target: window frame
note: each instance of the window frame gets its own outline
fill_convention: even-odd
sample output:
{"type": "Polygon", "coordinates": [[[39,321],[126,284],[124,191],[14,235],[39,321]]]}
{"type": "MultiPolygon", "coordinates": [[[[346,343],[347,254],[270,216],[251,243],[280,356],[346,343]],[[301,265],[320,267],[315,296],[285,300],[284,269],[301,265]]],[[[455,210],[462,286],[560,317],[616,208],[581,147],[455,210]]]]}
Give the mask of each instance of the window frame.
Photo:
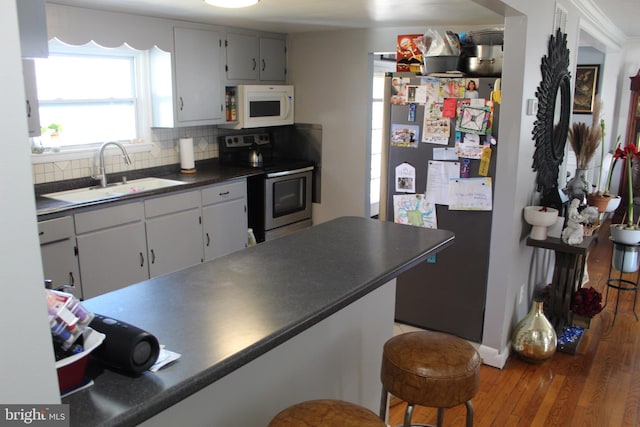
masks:
{"type": "MultiPolygon", "coordinates": [[[[140,51],[125,45],[115,48],[102,47],[93,42],[78,46],[68,45],[53,38],[49,43],[50,55],[59,55],[117,57],[130,57],[133,61],[132,77],[134,88],[134,96],[133,101],[134,105],[137,139],[117,141],[123,144],[129,153],[146,152],[151,151],[153,145],[151,141],[151,110],[149,81],[148,77],[149,57],[148,51],[140,51]]],[[[79,144],[60,147],[58,151],[48,149],[41,154],[32,153],[31,158],[33,164],[89,158],[93,158],[102,143],[94,143],[79,144]]],[[[71,99],[62,101],[37,101],[45,103],[49,102],[61,104],[68,103],[78,104],[87,103],[113,101],[108,98],[92,100],[75,100],[71,99]]],[[[116,101],[126,102],[126,98],[116,98],[116,101]]]]}

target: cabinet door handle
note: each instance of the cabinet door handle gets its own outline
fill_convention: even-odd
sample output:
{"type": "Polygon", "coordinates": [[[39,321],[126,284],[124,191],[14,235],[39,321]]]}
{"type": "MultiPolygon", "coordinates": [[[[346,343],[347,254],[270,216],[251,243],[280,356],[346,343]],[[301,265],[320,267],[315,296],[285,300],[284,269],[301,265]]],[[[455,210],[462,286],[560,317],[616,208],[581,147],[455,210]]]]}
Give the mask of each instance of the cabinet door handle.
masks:
{"type": "Polygon", "coordinates": [[[75,279],[73,273],[74,272],[69,272],[69,282],[72,287],[76,286],[75,285],[75,279]]]}
{"type": "Polygon", "coordinates": [[[220,192],[219,195],[221,197],[225,197],[229,196],[230,192],[228,191],[224,192],[220,192]]]}
{"type": "Polygon", "coordinates": [[[257,67],[257,63],[255,58],[252,58],[253,65],[252,70],[255,71],[257,67]]]}
{"type": "Polygon", "coordinates": [[[27,113],[27,117],[30,118],[31,116],[32,109],[29,100],[26,100],[27,113]]]}
{"type": "Polygon", "coordinates": [[[142,252],[139,253],[140,257],[140,267],[143,267],[144,265],[144,257],[142,252]]]}
{"type": "Polygon", "coordinates": [[[209,233],[206,233],[206,246],[209,247],[210,245],[210,237],[209,233]]]}
{"type": "Polygon", "coordinates": [[[155,264],[155,260],[156,258],[155,253],[153,249],[151,249],[151,263],[154,264],[155,264]]]}
{"type": "Polygon", "coordinates": [[[265,71],[266,67],[266,62],[263,58],[262,60],[262,71],[265,71]]]}
{"type": "Polygon", "coordinates": [[[180,111],[182,111],[184,106],[183,98],[181,97],[179,97],[180,101],[180,111]]]}

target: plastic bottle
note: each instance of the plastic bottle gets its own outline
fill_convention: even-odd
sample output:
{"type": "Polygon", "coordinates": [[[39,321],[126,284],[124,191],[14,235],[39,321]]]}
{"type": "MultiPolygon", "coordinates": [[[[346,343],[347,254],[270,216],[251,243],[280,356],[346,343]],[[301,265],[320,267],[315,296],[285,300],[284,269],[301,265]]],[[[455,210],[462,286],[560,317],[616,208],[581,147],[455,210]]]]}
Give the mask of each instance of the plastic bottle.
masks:
{"type": "Polygon", "coordinates": [[[257,244],[255,236],[252,228],[249,228],[248,231],[248,247],[254,246],[257,244]]]}
{"type": "Polygon", "coordinates": [[[226,117],[226,121],[232,121],[231,118],[231,108],[230,93],[227,89],[225,96],[225,103],[226,117]]]}
{"type": "Polygon", "coordinates": [[[231,121],[236,121],[237,119],[236,105],[235,98],[233,95],[231,98],[230,110],[231,112],[231,121]]]}

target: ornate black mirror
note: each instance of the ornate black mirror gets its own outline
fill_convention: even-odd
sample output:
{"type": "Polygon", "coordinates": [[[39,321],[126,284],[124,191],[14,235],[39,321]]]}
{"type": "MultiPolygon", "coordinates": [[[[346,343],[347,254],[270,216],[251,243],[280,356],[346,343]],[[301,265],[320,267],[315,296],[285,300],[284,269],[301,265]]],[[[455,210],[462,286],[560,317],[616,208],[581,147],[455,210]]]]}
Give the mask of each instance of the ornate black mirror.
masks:
{"type": "Polygon", "coordinates": [[[533,131],[536,149],[534,154],[533,169],[538,174],[536,179],[537,191],[541,191],[545,206],[555,206],[559,202],[558,187],[558,179],[559,167],[563,160],[569,126],[571,102],[570,74],[568,70],[569,62],[569,51],[567,47],[566,35],[559,28],[555,35],[551,36],[548,43],[548,54],[542,58],[541,65],[542,80],[535,94],[538,100],[538,109],[533,131]]]}

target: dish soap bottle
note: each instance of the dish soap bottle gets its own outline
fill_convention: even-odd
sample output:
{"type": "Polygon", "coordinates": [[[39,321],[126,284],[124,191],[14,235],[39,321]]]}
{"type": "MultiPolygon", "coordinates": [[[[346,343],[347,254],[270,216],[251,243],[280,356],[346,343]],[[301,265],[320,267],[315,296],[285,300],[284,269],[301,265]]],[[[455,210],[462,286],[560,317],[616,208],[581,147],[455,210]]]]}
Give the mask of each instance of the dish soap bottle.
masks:
{"type": "Polygon", "coordinates": [[[247,246],[249,247],[254,246],[257,244],[255,236],[252,228],[249,228],[248,231],[248,241],[247,246]]]}

